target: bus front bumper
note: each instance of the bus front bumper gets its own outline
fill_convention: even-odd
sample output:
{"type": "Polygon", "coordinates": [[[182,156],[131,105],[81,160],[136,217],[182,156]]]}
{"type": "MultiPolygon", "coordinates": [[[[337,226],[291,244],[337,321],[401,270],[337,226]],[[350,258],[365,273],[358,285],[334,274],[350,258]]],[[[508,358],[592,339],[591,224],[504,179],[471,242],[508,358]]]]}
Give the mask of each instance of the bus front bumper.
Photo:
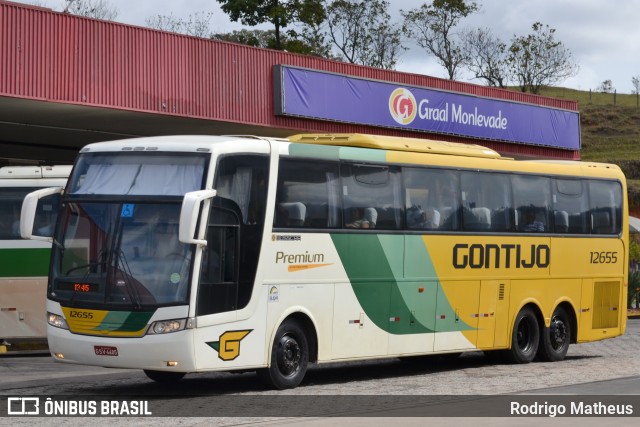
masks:
{"type": "Polygon", "coordinates": [[[195,372],[195,363],[193,337],[193,330],[188,330],[158,335],[147,335],[136,338],[119,338],[73,334],[68,330],[54,327],[49,325],[47,330],[49,349],[54,359],[61,362],[116,368],[125,368],[181,372],[195,372]]]}

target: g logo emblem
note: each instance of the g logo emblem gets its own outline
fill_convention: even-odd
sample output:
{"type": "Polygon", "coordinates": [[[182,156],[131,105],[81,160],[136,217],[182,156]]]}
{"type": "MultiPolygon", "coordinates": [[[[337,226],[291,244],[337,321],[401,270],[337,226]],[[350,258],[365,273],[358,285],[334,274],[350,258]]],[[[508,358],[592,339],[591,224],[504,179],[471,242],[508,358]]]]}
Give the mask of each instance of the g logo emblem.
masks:
{"type": "Polygon", "coordinates": [[[396,88],[391,94],[389,98],[389,110],[391,115],[396,122],[402,125],[408,125],[414,120],[417,110],[417,104],[413,95],[409,90],[402,88],[396,88]]]}
{"type": "Polygon", "coordinates": [[[207,342],[208,345],[218,352],[220,360],[229,361],[236,359],[240,354],[240,341],[249,334],[253,330],[242,330],[240,331],[227,331],[220,336],[220,341],[212,342],[207,342]]]}

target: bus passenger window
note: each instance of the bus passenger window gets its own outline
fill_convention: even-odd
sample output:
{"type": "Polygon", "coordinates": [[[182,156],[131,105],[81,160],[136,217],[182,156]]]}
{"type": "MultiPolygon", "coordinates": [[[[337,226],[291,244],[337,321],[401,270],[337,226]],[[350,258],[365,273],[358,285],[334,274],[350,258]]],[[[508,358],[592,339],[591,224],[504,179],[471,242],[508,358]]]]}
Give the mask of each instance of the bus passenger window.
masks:
{"type": "Polygon", "coordinates": [[[19,225],[20,221],[19,204],[11,201],[4,201],[2,205],[0,205],[0,239],[4,240],[11,239],[20,239],[19,225]]]}
{"type": "Polygon", "coordinates": [[[48,237],[52,237],[57,217],[57,208],[59,204],[60,196],[56,194],[56,195],[41,199],[38,203],[34,225],[33,234],[48,237]]]}
{"type": "Polygon", "coordinates": [[[551,190],[550,179],[546,177],[523,175],[513,175],[511,178],[513,189],[513,196],[514,202],[516,231],[523,232],[553,232],[552,223],[550,219],[551,209],[551,190]]]}
{"type": "Polygon", "coordinates": [[[622,201],[622,193],[620,184],[618,182],[589,180],[589,191],[591,230],[592,234],[619,234],[621,230],[622,215],[621,211],[622,201]]]}
{"type": "Polygon", "coordinates": [[[403,167],[403,173],[405,196],[406,227],[410,230],[441,230],[448,231],[457,229],[457,215],[459,203],[457,193],[458,184],[457,174],[451,171],[413,167],[403,167]]]}
{"type": "Polygon", "coordinates": [[[326,163],[296,159],[281,159],[278,183],[276,206],[274,217],[274,226],[284,228],[335,228],[339,226],[339,197],[338,164],[329,162],[326,163]]]}
{"type": "Polygon", "coordinates": [[[509,176],[504,174],[473,172],[461,172],[461,190],[463,214],[462,218],[464,230],[469,231],[489,231],[506,232],[512,230],[511,187],[509,176]]]}
{"type": "Polygon", "coordinates": [[[583,191],[584,184],[582,180],[578,179],[561,179],[557,178],[553,180],[553,192],[554,228],[554,233],[583,234],[587,232],[587,212],[588,212],[586,191],[583,191]]]}
{"type": "Polygon", "coordinates": [[[372,228],[384,230],[393,230],[400,229],[402,222],[403,210],[401,192],[400,174],[398,168],[388,166],[343,164],[341,168],[344,228],[372,228]]]}
{"type": "MultiPolygon", "coordinates": [[[[3,202],[0,208],[0,240],[16,240],[21,239],[20,232],[20,219],[22,203],[25,196],[38,188],[24,187],[18,188],[5,188],[1,190],[3,202]]],[[[57,207],[59,203],[60,196],[56,194],[39,200],[37,205],[34,223],[33,235],[43,236],[48,237],[52,236],[57,216],[57,207]]]]}

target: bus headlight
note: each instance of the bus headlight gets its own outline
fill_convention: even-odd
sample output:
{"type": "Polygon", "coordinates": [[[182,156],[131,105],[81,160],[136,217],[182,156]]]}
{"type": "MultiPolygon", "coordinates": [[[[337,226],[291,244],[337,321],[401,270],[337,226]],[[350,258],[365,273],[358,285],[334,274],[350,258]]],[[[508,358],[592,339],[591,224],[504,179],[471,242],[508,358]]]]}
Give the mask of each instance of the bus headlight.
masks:
{"type": "Polygon", "coordinates": [[[59,328],[64,329],[69,329],[66,321],[63,316],[48,312],[47,315],[47,321],[49,325],[59,328]]]}
{"type": "Polygon", "coordinates": [[[168,320],[165,320],[153,322],[148,330],[148,334],[162,334],[175,332],[180,331],[186,329],[190,329],[194,327],[194,319],[172,319],[168,320]]]}

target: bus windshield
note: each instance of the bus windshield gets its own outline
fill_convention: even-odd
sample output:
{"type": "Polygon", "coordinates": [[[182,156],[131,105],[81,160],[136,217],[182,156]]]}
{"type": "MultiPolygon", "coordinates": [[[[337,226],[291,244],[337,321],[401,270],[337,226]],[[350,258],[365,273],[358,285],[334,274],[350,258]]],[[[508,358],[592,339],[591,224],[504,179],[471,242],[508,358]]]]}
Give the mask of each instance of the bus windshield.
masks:
{"type": "Polygon", "coordinates": [[[66,193],[73,196],[86,195],[154,196],[182,196],[187,192],[202,189],[205,166],[208,156],[204,154],[156,153],[148,153],[144,154],[125,152],[123,153],[90,153],[80,155],[68,184],[66,193]]]}
{"type": "Polygon", "coordinates": [[[122,203],[82,202],[66,204],[57,247],[55,251],[49,297],[72,304],[78,302],[123,306],[135,308],[162,305],[187,304],[191,251],[189,246],[178,241],[178,225],[181,205],[177,203],[122,203]]]}
{"type": "Polygon", "coordinates": [[[134,152],[104,153],[81,153],[69,180],[62,206],[62,217],[56,233],[49,294],[50,298],[68,304],[91,304],[135,309],[188,303],[188,287],[192,253],[190,246],[179,242],[178,237],[180,211],[183,195],[187,192],[202,189],[208,157],[205,153],[138,153],[134,152]]]}

